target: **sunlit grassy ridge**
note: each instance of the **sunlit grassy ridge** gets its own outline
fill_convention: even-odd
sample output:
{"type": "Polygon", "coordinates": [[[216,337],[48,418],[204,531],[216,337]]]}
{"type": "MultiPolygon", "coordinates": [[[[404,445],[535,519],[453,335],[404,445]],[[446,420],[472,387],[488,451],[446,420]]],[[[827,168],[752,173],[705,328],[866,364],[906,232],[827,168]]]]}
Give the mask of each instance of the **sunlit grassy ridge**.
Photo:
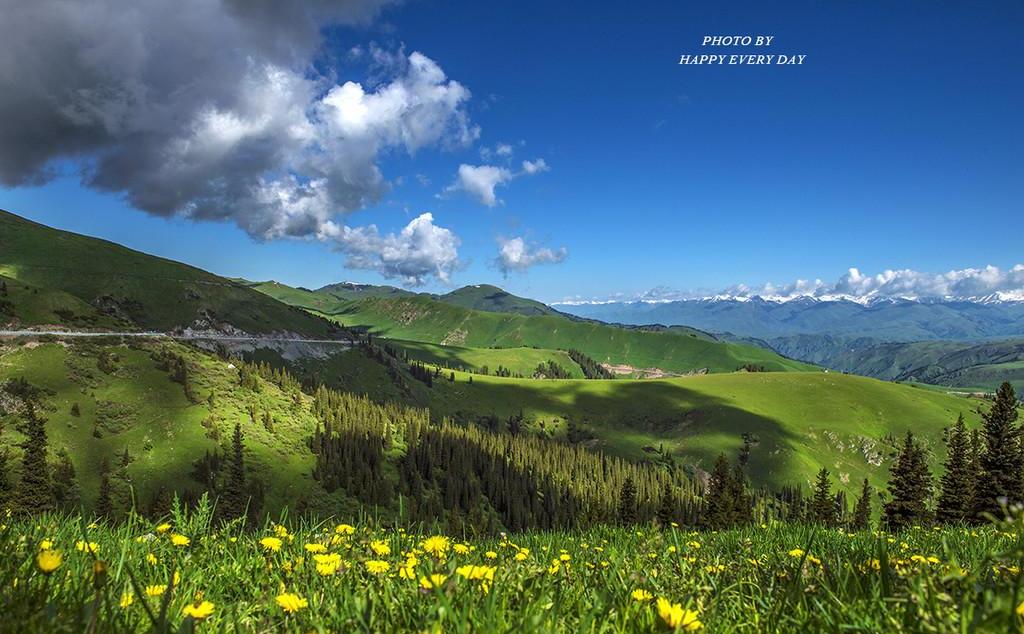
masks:
{"type": "Polygon", "coordinates": [[[93,623],[101,631],[130,632],[205,629],[212,631],[463,631],[651,632],[656,631],[758,632],[827,631],[893,632],[1019,631],[1020,526],[912,530],[890,535],[780,524],[714,533],[691,533],[678,529],[596,527],[582,532],[517,534],[488,540],[377,528],[354,519],[326,523],[288,522],[245,531],[239,526],[217,527],[202,510],[189,516],[179,514],[160,524],[133,521],[114,527],[87,524],[88,520],[50,516],[25,521],[9,518],[0,525],[0,598],[5,624],[24,632],[82,632],[93,623]]]}
{"type": "MultiPolygon", "coordinates": [[[[53,296],[58,293],[77,314],[107,313],[107,323],[96,323],[97,328],[110,325],[114,318],[136,328],[164,330],[191,325],[198,319],[223,321],[251,333],[286,331],[321,337],[331,334],[329,324],[279,302],[238,283],[187,265],[135,251],[106,241],[46,227],[0,210],[0,274],[39,288],[53,296]]],[[[25,309],[17,316],[22,325],[54,323],[51,312],[25,309]]],[[[74,320],[59,320],[68,325],[82,325],[74,320]]]]}
{"type": "Polygon", "coordinates": [[[527,315],[473,310],[421,296],[395,297],[372,297],[356,301],[348,301],[323,294],[276,284],[259,284],[255,288],[282,301],[333,319],[347,327],[365,328],[382,337],[465,348],[512,348],[531,347],[554,350],[578,349],[602,363],[624,364],[637,368],[657,368],[671,372],[684,373],[705,369],[714,372],[730,372],[745,364],[757,365],[773,371],[812,371],[813,366],[781,357],[775,353],[758,347],[720,342],[704,333],[686,328],[651,330],[618,327],[596,322],[576,320],[559,315],[527,315]]]}
{"type": "Polygon", "coordinates": [[[493,412],[503,417],[522,411],[558,435],[565,433],[567,420],[594,432],[596,446],[611,452],[639,459],[660,446],[708,469],[719,452],[737,455],[744,431],[754,434],[757,440],[751,455],[750,472],[755,483],[774,486],[807,482],[821,466],[829,468],[851,492],[865,476],[877,485],[885,482],[891,449],[884,439],[898,438],[909,429],[931,448],[936,467],[945,455],[941,434],[962,412],[970,427],[978,424],[980,400],[837,373],[737,373],[642,381],[602,380],[542,381],[476,376],[456,372],[456,382],[438,381],[430,394],[430,408],[437,415],[460,417],[493,412]]]}

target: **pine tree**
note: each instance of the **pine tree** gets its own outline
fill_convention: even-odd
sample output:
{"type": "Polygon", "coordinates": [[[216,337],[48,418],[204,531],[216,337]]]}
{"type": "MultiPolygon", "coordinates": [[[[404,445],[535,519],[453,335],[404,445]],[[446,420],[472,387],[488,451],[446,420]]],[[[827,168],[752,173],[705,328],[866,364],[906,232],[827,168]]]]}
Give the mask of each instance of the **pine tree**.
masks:
{"type": "Polygon", "coordinates": [[[730,484],[730,495],[732,502],[732,514],[730,520],[730,525],[743,524],[750,524],[753,520],[753,500],[747,491],[745,474],[741,465],[737,463],[734,469],[730,484]]]}
{"type": "Polygon", "coordinates": [[[26,514],[36,514],[54,509],[54,503],[47,460],[47,437],[44,420],[38,414],[33,404],[29,403],[23,432],[28,436],[22,446],[23,450],[21,477],[16,494],[15,506],[19,512],[26,514]]]}
{"type": "Polygon", "coordinates": [[[888,485],[889,501],[884,505],[883,514],[884,523],[889,529],[898,530],[926,522],[929,518],[928,501],[931,495],[932,478],[930,474],[924,449],[914,438],[912,432],[908,431],[903,445],[890,471],[890,479],[888,485]]]}
{"type": "Polygon", "coordinates": [[[630,525],[636,523],[636,489],[632,477],[627,477],[621,489],[618,514],[620,523],[624,525],[630,525]]]}
{"type": "Polygon", "coordinates": [[[105,458],[101,466],[101,477],[98,497],[95,509],[97,516],[108,519],[113,518],[114,512],[110,478],[110,469],[108,461],[105,458]]]}
{"type": "Polygon", "coordinates": [[[809,513],[811,522],[828,526],[834,525],[836,520],[836,510],[835,499],[831,491],[831,484],[829,478],[829,471],[823,467],[818,473],[810,506],[809,513]]]}
{"type": "Polygon", "coordinates": [[[678,517],[678,513],[675,496],[670,483],[666,481],[663,487],[660,505],[656,515],[659,523],[663,528],[671,525],[678,517]]]}
{"type": "Polygon", "coordinates": [[[222,516],[226,519],[234,519],[240,517],[245,513],[246,505],[246,488],[244,458],[244,444],[240,423],[236,422],[232,442],[232,452],[228,467],[228,476],[220,506],[222,516]]]}
{"type": "Polygon", "coordinates": [[[866,530],[870,528],[871,518],[871,497],[874,491],[866,477],[863,482],[861,494],[856,503],[853,520],[851,527],[856,530],[866,530]]]}
{"type": "Polygon", "coordinates": [[[947,438],[948,451],[943,474],[940,479],[941,488],[936,510],[937,520],[942,523],[953,523],[967,521],[972,509],[974,483],[972,479],[971,458],[971,440],[966,429],[963,417],[961,414],[954,426],[949,432],[947,438]]]}
{"type": "Polygon", "coordinates": [[[1004,382],[997,391],[994,403],[988,412],[983,415],[983,449],[980,459],[980,472],[973,501],[972,519],[979,521],[983,512],[998,516],[1002,514],[1001,503],[1012,504],[1020,502],[1024,481],[1022,477],[1022,462],[1019,438],[1020,433],[1015,423],[1017,418],[1016,399],[1013,388],[1008,382],[1004,382]]]}
{"type": "Polygon", "coordinates": [[[53,495],[58,508],[73,509],[79,504],[79,493],[76,481],[76,473],[69,454],[63,446],[58,454],[58,461],[53,471],[53,495]]]}
{"type": "Polygon", "coordinates": [[[702,524],[707,527],[719,529],[728,527],[732,525],[735,508],[734,491],[728,460],[724,454],[720,454],[717,459],[710,478],[705,496],[705,508],[702,524]]]}

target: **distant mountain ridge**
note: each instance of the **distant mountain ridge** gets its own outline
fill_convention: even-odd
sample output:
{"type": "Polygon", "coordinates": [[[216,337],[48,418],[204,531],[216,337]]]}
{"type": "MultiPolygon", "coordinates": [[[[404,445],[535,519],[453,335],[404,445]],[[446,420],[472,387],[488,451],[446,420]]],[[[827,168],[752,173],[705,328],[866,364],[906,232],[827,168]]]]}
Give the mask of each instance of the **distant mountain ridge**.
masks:
{"type": "Polygon", "coordinates": [[[958,340],[975,340],[999,337],[1024,336],[1024,302],[1004,293],[969,299],[946,300],[937,298],[910,299],[886,297],[860,302],[844,298],[825,299],[806,296],[779,301],[758,296],[741,298],[722,296],[701,299],[660,302],[647,301],[596,303],[554,303],[555,308],[584,317],[629,324],[661,323],[668,325],[684,325],[713,332],[728,332],[743,336],[766,339],[776,337],[807,334],[822,334],[848,336],[869,336],[883,341],[958,340]]]}

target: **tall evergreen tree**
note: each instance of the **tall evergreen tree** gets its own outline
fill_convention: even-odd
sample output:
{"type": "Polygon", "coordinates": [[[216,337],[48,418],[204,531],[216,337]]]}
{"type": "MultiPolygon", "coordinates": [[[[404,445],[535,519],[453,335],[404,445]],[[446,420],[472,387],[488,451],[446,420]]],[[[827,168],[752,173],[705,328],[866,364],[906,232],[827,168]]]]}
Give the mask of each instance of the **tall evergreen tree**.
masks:
{"type": "Polygon", "coordinates": [[[741,524],[747,524],[753,521],[753,501],[752,496],[748,493],[746,485],[746,477],[741,465],[737,463],[734,468],[730,483],[730,497],[732,501],[732,515],[730,519],[730,525],[741,524]]]}
{"type": "Polygon", "coordinates": [[[58,454],[58,461],[53,471],[52,483],[54,500],[59,508],[68,509],[74,509],[80,503],[75,470],[69,454],[66,448],[62,447],[58,454]]]}
{"type": "Polygon", "coordinates": [[[982,436],[984,440],[982,453],[980,457],[980,473],[975,488],[972,519],[979,520],[984,512],[999,516],[1002,512],[1001,503],[1012,504],[1020,502],[1024,481],[1019,430],[1015,423],[1017,419],[1017,403],[1013,388],[1008,382],[1004,382],[997,391],[995,399],[989,411],[983,414],[982,436]]]}
{"type": "Polygon", "coordinates": [[[236,422],[232,440],[232,451],[228,466],[228,474],[220,504],[221,514],[226,519],[234,519],[240,517],[245,513],[247,493],[245,477],[244,456],[244,441],[241,429],[240,423],[236,422]]]}
{"type": "Polygon", "coordinates": [[[856,503],[852,524],[852,528],[856,530],[866,530],[870,528],[871,520],[871,497],[874,491],[866,477],[863,482],[861,494],[856,503]]]}
{"type": "Polygon", "coordinates": [[[942,523],[962,522],[968,519],[972,509],[974,484],[971,466],[971,440],[965,426],[963,416],[960,414],[955,424],[949,431],[946,439],[947,449],[947,457],[944,467],[944,472],[940,479],[940,493],[937,504],[936,513],[937,520],[942,523]]]}
{"type": "Polygon", "coordinates": [[[705,506],[702,524],[710,528],[726,528],[732,525],[735,508],[734,491],[728,460],[724,454],[720,454],[712,471],[705,496],[705,506]]]}
{"type": "Polygon", "coordinates": [[[636,523],[636,508],[637,504],[635,483],[631,477],[627,477],[621,489],[618,514],[620,523],[626,525],[630,525],[636,523]]]}
{"type": "Polygon", "coordinates": [[[898,530],[926,522],[929,518],[928,501],[931,496],[932,478],[928,468],[925,450],[914,438],[912,432],[908,431],[901,449],[890,471],[890,479],[888,485],[889,501],[884,505],[883,518],[885,524],[889,529],[898,530]]]}
{"type": "Polygon", "coordinates": [[[670,483],[666,481],[663,487],[660,504],[657,513],[657,517],[659,524],[663,527],[669,527],[671,523],[677,519],[678,515],[676,500],[670,483]]]}
{"type": "Polygon", "coordinates": [[[828,470],[823,467],[817,474],[809,510],[809,520],[814,523],[830,526],[834,525],[836,521],[836,508],[835,499],[832,493],[828,470]]]}
{"type": "Polygon", "coordinates": [[[35,514],[52,510],[54,503],[47,460],[47,437],[44,419],[39,416],[34,406],[30,401],[24,422],[23,431],[27,437],[22,445],[23,451],[21,476],[14,505],[19,512],[27,514],[35,514]]]}
{"type": "Polygon", "coordinates": [[[108,461],[104,459],[101,469],[101,477],[98,497],[95,509],[96,515],[102,518],[112,519],[114,515],[114,508],[110,477],[110,467],[108,461]]]}

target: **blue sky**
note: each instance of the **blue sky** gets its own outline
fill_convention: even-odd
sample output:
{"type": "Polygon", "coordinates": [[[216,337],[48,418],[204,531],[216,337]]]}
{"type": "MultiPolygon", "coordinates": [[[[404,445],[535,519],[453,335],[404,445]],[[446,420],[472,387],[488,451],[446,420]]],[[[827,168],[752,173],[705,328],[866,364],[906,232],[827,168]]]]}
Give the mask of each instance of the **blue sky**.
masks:
{"type": "MultiPolygon", "coordinates": [[[[893,267],[937,272],[991,264],[1006,269],[1024,260],[1018,227],[1024,196],[1024,37],[1024,5],[1017,2],[821,2],[759,3],[636,2],[616,8],[599,3],[411,1],[385,10],[370,26],[330,28],[319,55],[340,77],[369,83],[366,68],[347,53],[353,47],[423,53],[472,94],[464,109],[480,137],[463,147],[393,148],[381,153],[376,163],[391,186],[379,201],[343,217],[351,225],[377,224],[383,233],[398,231],[424,211],[459,237],[462,267],[451,276],[451,286],[485,282],[548,301],[574,295],[597,297],[658,287],[710,289],[817,277],[832,281],[852,266],[870,274],[893,267]],[[543,158],[550,170],[516,177],[494,191],[501,202],[490,208],[464,192],[445,192],[461,164],[504,166],[516,173],[522,161],[543,158]],[[494,264],[498,238],[517,236],[533,247],[566,248],[566,260],[504,275],[494,264]],[[679,66],[680,53],[806,53],[803,66],[679,66]],[[770,50],[701,49],[706,34],[773,34],[770,50]],[[511,157],[481,156],[502,142],[513,147],[511,157]]],[[[46,224],[111,240],[227,275],[314,287],[340,280],[394,284],[373,270],[345,269],[345,257],[317,239],[255,240],[233,223],[160,218],[132,208],[118,192],[101,192],[80,184],[75,162],[58,162],[62,176],[44,185],[0,188],[0,206],[46,224]]],[[[424,290],[449,288],[432,277],[424,290]]]]}

